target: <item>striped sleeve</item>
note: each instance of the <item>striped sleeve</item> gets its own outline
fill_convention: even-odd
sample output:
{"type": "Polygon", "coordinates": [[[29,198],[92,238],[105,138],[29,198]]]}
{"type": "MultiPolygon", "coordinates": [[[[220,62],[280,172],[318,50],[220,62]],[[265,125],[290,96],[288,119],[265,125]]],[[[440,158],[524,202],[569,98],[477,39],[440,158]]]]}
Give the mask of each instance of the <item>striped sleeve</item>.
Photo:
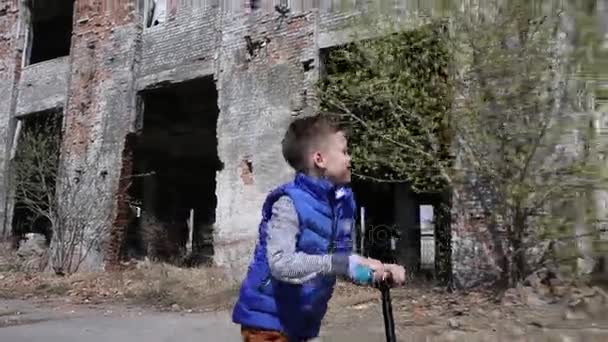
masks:
{"type": "Polygon", "coordinates": [[[288,196],[283,196],[272,206],[272,214],[267,227],[267,257],[272,275],[277,279],[288,283],[301,284],[319,275],[333,274],[344,276],[348,273],[348,254],[337,254],[313,255],[296,251],[296,245],[299,234],[299,222],[297,213],[292,201],[288,196]]]}

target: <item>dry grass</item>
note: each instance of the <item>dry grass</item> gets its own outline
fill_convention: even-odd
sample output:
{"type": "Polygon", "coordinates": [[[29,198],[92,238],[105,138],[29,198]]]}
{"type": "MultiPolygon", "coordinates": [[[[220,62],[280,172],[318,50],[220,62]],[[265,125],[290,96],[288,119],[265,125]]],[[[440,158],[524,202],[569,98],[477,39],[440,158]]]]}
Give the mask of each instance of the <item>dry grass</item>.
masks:
{"type": "Polygon", "coordinates": [[[124,296],[137,304],[155,304],[163,307],[176,305],[181,308],[215,310],[228,307],[232,305],[238,291],[238,284],[228,278],[223,270],[211,267],[199,268],[180,268],[164,264],[154,264],[148,263],[134,272],[122,273],[129,278],[126,283],[124,296]]]}
{"type": "MultiPolygon", "coordinates": [[[[67,297],[74,303],[99,304],[133,304],[143,306],[153,306],[160,309],[207,311],[229,309],[237,299],[239,283],[227,276],[224,270],[216,267],[182,268],[163,263],[141,262],[133,264],[125,270],[119,272],[79,273],[64,277],[57,276],[52,273],[28,272],[19,264],[20,260],[7,246],[0,245],[0,297],[30,299],[54,299],[67,297]]],[[[378,290],[353,285],[339,280],[332,301],[332,305],[342,306],[379,299],[378,290]]]]}
{"type": "Polygon", "coordinates": [[[8,241],[4,241],[0,240],[0,272],[11,272],[20,271],[23,269],[21,259],[16,255],[16,251],[12,248],[12,244],[8,241]]]}
{"type": "Polygon", "coordinates": [[[49,299],[67,296],[77,303],[123,303],[177,310],[189,309],[197,311],[215,310],[228,308],[234,303],[238,289],[237,284],[228,280],[221,269],[212,267],[184,269],[169,265],[143,262],[130,269],[119,272],[89,273],[79,273],[64,277],[59,277],[49,273],[27,273],[18,271],[0,272],[0,296],[15,298],[34,298],[49,299]]]}

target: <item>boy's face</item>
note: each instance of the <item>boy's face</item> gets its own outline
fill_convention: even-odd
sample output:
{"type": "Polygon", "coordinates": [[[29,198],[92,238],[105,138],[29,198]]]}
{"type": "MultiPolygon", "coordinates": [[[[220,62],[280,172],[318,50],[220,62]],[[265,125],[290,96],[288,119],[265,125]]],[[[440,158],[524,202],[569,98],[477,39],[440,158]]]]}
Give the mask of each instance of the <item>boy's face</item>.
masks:
{"type": "Polygon", "coordinates": [[[351,180],[351,176],[350,165],[351,159],[348,151],[347,140],[343,132],[339,131],[330,135],[321,141],[318,148],[313,154],[313,161],[315,166],[321,171],[323,175],[336,184],[348,184],[351,180]]]}

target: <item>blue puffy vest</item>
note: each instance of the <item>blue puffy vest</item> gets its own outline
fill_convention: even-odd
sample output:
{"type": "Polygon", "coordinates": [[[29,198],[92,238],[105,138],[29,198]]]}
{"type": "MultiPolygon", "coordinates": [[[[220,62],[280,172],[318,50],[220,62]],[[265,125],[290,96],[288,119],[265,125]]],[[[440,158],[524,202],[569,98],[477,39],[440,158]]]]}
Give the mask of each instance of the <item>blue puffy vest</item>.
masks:
{"type": "Polygon", "coordinates": [[[293,181],[277,188],[269,194],[263,206],[261,222],[259,226],[259,239],[254,252],[254,256],[240,290],[239,297],[233,311],[233,321],[243,326],[266,330],[281,331],[296,341],[318,336],[322,320],[327,310],[327,305],[332,295],[336,280],[336,276],[318,276],[302,284],[291,284],[277,280],[271,275],[266,254],[266,231],[267,223],[271,216],[273,203],[285,194],[292,199],[299,218],[300,230],[296,250],[309,254],[350,253],[352,249],[352,230],[355,220],[356,208],[352,191],[347,188],[338,188],[326,180],[314,178],[298,173],[293,181]]]}

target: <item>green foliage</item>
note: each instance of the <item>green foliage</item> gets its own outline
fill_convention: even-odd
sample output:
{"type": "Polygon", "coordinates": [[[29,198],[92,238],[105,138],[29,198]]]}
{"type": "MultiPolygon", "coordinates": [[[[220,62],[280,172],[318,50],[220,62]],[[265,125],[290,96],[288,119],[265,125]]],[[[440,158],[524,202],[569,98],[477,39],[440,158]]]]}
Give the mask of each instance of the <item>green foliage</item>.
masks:
{"type": "Polygon", "coordinates": [[[397,32],[375,39],[360,40],[330,51],[327,61],[327,76],[320,85],[319,93],[324,111],[338,114],[350,131],[354,171],[358,176],[393,181],[406,181],[413,184],[416,189],[439,190],[445,183],[436,162],[449,163],[447,144],[449,140],[447,135],[448,113],[451,103],[448,79],[449,53],[443,40],[443,25],[433,24],[411,31],[397,32]]]}

